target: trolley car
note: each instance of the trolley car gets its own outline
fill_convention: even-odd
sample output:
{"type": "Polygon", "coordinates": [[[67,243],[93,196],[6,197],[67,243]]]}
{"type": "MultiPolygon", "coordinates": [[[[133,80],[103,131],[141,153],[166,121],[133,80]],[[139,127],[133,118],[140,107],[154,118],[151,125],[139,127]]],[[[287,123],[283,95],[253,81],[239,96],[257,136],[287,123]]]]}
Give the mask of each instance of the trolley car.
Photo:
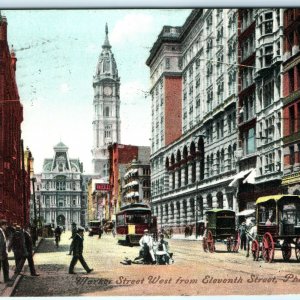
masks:
{"type": "Polygon", "coordinates": [[[218,239],[226,240],[227,248],[227,252],[237,252],[239,248],[240,240],[239,234],[237,230],[236,231],[235,218],[236,216],[234,211],[230,210],[220,209],[214,209],[206,211],[206,217],[207,223],[203,240],[203,247],[204,251],[215,252],[215,240],[218,239]]]}
{"type": "Polygon", "coordinates": [[[125,236],[128,244],[138,244],[139,241],[143,234],[145,229],[148,229],[151,234],[157,234],[157,226],[156,217],[152,217],[151,209],[145,204],[138,203],[134,203],[125,206],[121,208],[120,212],[116,214],[116,233],[121,236],[125,236]]]}
{"type": "Polygon", "coordinates": [[[252,243],[252,253],[254,260],[258,260],[261,251],[264,260],[269,263],[273,261],[275,249],[278,249],[282,251],[283,260],[287,261],[291,258],[292,252],[292,244],[295,248],[295,255],[297,260],[300,261],[300,196],[294,195],[273,195],[258,198],[256,202],[257,237],[252,243]]]}

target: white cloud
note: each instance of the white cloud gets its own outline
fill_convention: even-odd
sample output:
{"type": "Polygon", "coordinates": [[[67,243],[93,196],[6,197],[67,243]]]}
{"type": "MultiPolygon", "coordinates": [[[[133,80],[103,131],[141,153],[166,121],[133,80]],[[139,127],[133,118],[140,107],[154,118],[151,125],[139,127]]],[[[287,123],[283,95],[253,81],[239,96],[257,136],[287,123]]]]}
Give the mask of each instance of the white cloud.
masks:
{"type": "Polygon", "coordinates": [[[121,102],[125,104],[136,104],[137,100],[139,103],[141,99],[144,99],[147,89],[143,83],[139,81],[131,81],[123,84],[120,89],[121,95],[121,102]]]}
{"type": "Polygon", "coordinates": [[[110,40],[112,44],[121,44],[127,42],[139,41],[144,35],[146,33],[150,32],[153,25],[153,17],[146,14],[138,13],[130,13],[132,14],[125,15],[124,18],[116,22],[116,24],[112,31],[110,35],[110,40]]]}
{"type": "Polygon", "coordinates": [[[60,86],[60,92],[64,93],[68,93],[70,91],[70,87],[69,87],[68,83],[62,83],[60,86]]]}

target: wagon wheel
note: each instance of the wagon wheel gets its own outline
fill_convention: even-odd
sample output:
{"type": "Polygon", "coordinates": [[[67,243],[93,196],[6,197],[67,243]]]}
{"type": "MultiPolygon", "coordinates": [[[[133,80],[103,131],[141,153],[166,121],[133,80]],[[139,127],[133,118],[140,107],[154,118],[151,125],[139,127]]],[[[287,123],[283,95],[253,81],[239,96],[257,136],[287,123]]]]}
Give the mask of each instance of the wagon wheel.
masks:
{"type": "Polygon", "coordinates": [[[213,253],[215,250],[215,248],[214,239],[211,231],[209,230],[207,234],[207,240],[209,252],[213,253]]]}
{"type": "Polygon", "coordinates": [[[233,242],[232,244],[232,238],[231,237],[227,237],[226,246],[227,244],[227,251],[230,252],[232,251],[232,246],[233,242]]]}
{"type": "Polygon", "coordinates": [[[274,241],[272,235],[268,232],[264,234],[262,242],[262,254],[265,261],[271,263],[274,257],[274,241]]]}
{"type": "Polygon", "coordinates": [[[257,261],[259,257],[259,244],[257,240],[253,240],[252,243],[251,249],[254,262],[255,261],[257,261]]]}
{"type": "Polygon", "coordinates": [[[284,240],[284,241],[281,247],[282,253],[282,254],[284,261],[288,261],[290,259],[292,251],[291,250],[291,244],[287,242],[289,241],[284,240]]]}
{"type": "Polygon", "coordinates": [[[240,235],[238,231],[235,233],[235,236],[233,242],[232,251],[234,252],[238,252],[241,240],[240,242],[240,235]]]}
{"type": "Polygon", "coordinates": [[[207,237],[203,237],[202,244],[204,252],[207,252],[208,250],[208,248],[207,237]]]}
{"type": "Polygon", "coordinates": [[[295,245],[295,255],[297,259],[297,261],[300,261],[300,238],[299,236],[296,240],[295,245]]]}

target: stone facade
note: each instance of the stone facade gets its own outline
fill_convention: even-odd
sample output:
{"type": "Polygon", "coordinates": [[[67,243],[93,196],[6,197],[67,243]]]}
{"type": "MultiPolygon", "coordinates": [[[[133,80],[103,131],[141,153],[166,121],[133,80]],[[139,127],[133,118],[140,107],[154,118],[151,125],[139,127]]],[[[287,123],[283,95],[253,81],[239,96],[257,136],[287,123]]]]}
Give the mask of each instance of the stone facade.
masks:
{"type": "Polygon", "coordinates": [[[111,143],[120,142],[120,128],[121,124],[120,119],[120,80],[116,63],[114,56],[111,50],[111,46],[108,39],[108,28],[106,24],[106,29],[105,31],[106,35],[101,54],[100,54],[95,74],[93,79],[94,97],[93,103],[94,107],[93,130],[93,138],[94,142],[92,151],[94,172],[104,178],[108,179],[108,153],[107,146],[111,143]]]}
{"type": "Polygon", "coordinates": [[[49,224],[65,226],[67,230],[71,228],[72,221],[78,225],[85,226],[86,224],[87,196],[87,184],[85,179],[82,175],[82,163],[77,159],[70,159],[68,153],[68,147],[61,142],[54,147],[54,157],[51,159],[44,159],[43,170],[41,174],[36,176],[37,180],[37,189],[36,193],[40,212],[39,213],[44,223],[49,224]]]}
{"type": "Polygon", "coordinates": [[[236,172],[234,155],[237,147],[236,112],[237,94],[237,70],[236,66],[237,56],[237,11],[233,9],[195,9],[190,15],[182,27],[176,27],[164,26],[157,40],[151,49],[147,64],[150,68],[152,104],[151,190],[151,203],[154,213],[158,218],[158,225],[173,227],[174,233],[182,233],[186,224],[194,228],[199,221],[203,221],[205,210],[214,207],[236,209],[236,201],[234,190],[229,184],[233,179],[236,172]],[[171,126],[165,128],[164,136],[157,138],[157,124],[160,120],[160,115],[164,116],[165,120],[172,120],[170,105],[167,98],[168,93],[163,94],[162,105],[157,98],[159,91],[171,91],[175,76],[178,80],[175,85],[175,97],[174,106],[181,118],[178,123],[174,120],[175,134],[171,126]],[[176,130],[179,123],[181,127],[181,133],[176,130]],[[173,82],[169,85],[171,72],[173,82]]]}

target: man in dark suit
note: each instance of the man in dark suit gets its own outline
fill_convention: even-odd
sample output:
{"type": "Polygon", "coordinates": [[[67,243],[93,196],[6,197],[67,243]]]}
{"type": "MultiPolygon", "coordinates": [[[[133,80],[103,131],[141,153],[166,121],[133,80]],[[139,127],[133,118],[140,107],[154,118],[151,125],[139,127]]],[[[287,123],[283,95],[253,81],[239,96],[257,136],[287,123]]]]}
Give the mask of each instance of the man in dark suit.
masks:
{"type": "Polygon", "coordinates": [[[73,240],[72,241],[70,245],[69,254],[67,255],[72,255],[74,242],[74,239],[77,233],[77,227],[75,222],[73,222],[72,225],[72,236],[69,238],[73,240]]]}
{"type": "MultiPolygon", "coordinates": [[[[27,249],[27,259],[30,270],[31,276],[40,276],[36,272],[33,259],[33,242],[32,238],[30,234],[30,227],[28,227],[27,230],[24,229],[25,245],[26,251],[27,249]]],[[[25,257],[24,260],[23,264],[25,263],[25,259],[26,259],[25,257]]]]}
{"type": "Polygon", "coordinates": [[[6,241],[7,243],[5,232],[7,228],[7,221],[5,220],[0,220],[0,270],[2,266],[3,272],[4,282],[8,282],[9,280],[9,268],[8,257],[7,248],[6,241]]]}
{"type": "Polygon", "coordinates": [[[69,269],[69,274],[75,274],[74,272],[74,268],[75,266],[78,261],[78,259],[87,273],[89,273],[93,271],[93,269],[90,269],[84,259],[82,254],[83,252],[84,228],[80,227],[77,229],[77,233],[75,236],[73,240],[73,257],[70,264],[69,269]]]}
{"type": "Polygon", "coordinates": [[[12,236],[8,246],[8,249],[9,253],[12,249],[13,250],[15,261],[15,273],[19,274],[21,271],[23,267],[25,259],[26,256],[27,258],[27,251],[25,245],[25,239],[23,231],[19,225],[16,225],[15,230],[15,231],[12,236]]]}

